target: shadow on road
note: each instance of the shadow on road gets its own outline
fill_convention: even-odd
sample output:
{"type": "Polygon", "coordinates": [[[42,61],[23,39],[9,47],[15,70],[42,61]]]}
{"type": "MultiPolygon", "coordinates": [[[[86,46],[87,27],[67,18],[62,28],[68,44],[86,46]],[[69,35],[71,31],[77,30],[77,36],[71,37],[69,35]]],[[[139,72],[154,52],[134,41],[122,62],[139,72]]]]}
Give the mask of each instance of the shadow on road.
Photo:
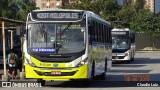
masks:
{"type": "Polygon", "coordinates": [[[53,82],[55,81],[51,82],[46,82],[49,84],[45,84],[47,85],[43,87],[57,87],[70,88],[102,88],[117,87],[137,87],[137,83],[150,83],[148,84],[153,83],[158,83],[156,84],[160,85],[160,79],[160,78],[159,78],[155,79],[152,78],[159,76],[160,74],[151,74],[150,76],[150,80],[142,81],[142,79],[138,79],[137,81],[131,81],[133,80],[129,81],[124,81],[126,80],[121,81],[115,80],[117,81],[107,81],[107,79],[105,80],[93,80],[91,81],[89,86],[85,86],[85,87],[83,86],[83,82],[79,81],[67,81],[62,83],[58,82],[53,82]],[[159,81],[157,80],[158,79],[159,79],[159,81]],[[57,84],[58,83],[60,84],[57,84]]]}
{"type": "MultiPolygon", "coordinates": [[[[136,66],[135,64],[160,64],[160,59],[146,58],[135,58],[135,60],[133,62],[129,63],[125,61],[119,61],[112,63],[114,67],[115,66],[121,65],[122,67],[122,63],[124,66],[128,66],[127,65],[132,67],[133,66],[131,65],[136,66]]],[[[137,67],[142,66],[144,65],[137,65],[137,67]]]]}
{"type": "Polygon", "coordinates": [[[124,65],[120,64],[113,64],[112,67],[127,67],[125,68],[130,67],[138,67],[136,68],[141,67],[147,66],[145,65],[141,65],[129,64],[122,64],[124,65]]]}
{"type": "Polygon", "coordinates": [[[112,73],[116,72],[117,73],[148,73],[153,70],[111,70],[112,73]]]}
{"type": "Polygon", "coordinates": [[[147,70],[143,68],[149,64],[160,64],[160,59],[145,58],[135,58],[134,62],[127,64],[123,62],[119,62],[112,64],[111,74],[112,73],[148,73],[152,71],[153,70],[147,70]],[[120,68],[122,69],[119,69],[120,68]]]}
{"type": "Polygon", "coordinates": [[[156,59],[148,58],[135,58],[135,61],[131,64],[160,64],[160,59],[156,59]]]}
{"type": "Polygon", "coordinates": [[[46,85],[43,87],[55,87],[70,88],[101,88],[116,87],[135,87],[136,85],[137,84],[133,82],[119,81],[105,81],[98,80],[94,81],[91,81],[89,86],[83,86],[83,83],[79,81],[80,82],[72,81],[67,81],[63,83],[56,85],[54,84],[58,82],[53,82],[49,84],[51,85],[46,85]]]}

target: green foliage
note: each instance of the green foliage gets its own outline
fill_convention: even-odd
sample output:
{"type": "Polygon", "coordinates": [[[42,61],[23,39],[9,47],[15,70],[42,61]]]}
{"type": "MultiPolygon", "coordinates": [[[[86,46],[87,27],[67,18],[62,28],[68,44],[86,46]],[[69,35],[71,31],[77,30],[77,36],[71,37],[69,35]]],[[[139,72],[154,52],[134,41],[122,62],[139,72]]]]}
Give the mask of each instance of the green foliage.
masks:
{"type": "Polygon", "coordinates": [[[62,8],[67,9],[78,9],[91,11],[97,14],[102,16],[103,18],[108,19],[112,16],[115,16],[116,12],[119,7],[116,2],[116,0],[93,0],[95,1],[89,0],[74,0],[74,3],[70,4],[67,4],[62,7],[62,8]]]}
{"type": "Polygon", "coordinates": [[[118,16],[120,21],[126,22],[130,22],[131,21],[133,16],[135,16],[135,12],[134,11],[133,6],[125,6],[121,8],[121,11],[120,9],[118,13],[117,11],[117,16],[118,16]]]}
{"type": "Polygon", "coordinates": [[[102,7],[98,8],[96,8],[95,9],[96,5],[98,5],[97,7],[99,6],[98,4],[100,4],[100,1],[104,1],[103,0],[99,0],[95,2],[93,2],[90,0],[73,0],[75,1],[71,4],[64,5],[62,8],[67,9],[76,9],[87,10],[92,11],[96,13],[99,13],[99,9],[102,7]]]}
{"type": "Polygon", "coordinates": [[[120,6],[117,5],[116,0],[73,0],[76,2],[72,4],[67,4],[63,7],[61,8],[73,9],[77,9],[88,10],[98,14],[102,16],[102,18],[106,19],[106,20],[111,22],[114,27],[123,28],[124,28],[128,27],[136,32],[142,32],[149,33],[151,36],[153,43],[153,48],[154,46],[154,42],[160,35],[160,28],[159,17],[153,13],[148,10],[144,9],[144,1],[142,0],[136,0],[136,2],[135,3],[131,3],[131,1],[126,3],[126,5],[120,6]]]}
{"type": "Polygon", "coordinates": [[[15,1],[11,0],[7,0],[7,2],[0,1],[0,5],[3,5],[0,7],[1,13],[2,11],[1,16],[4,17],[11,19],[21,20],[25,21],[28,13],[32,10],[37,9],[35,3],[34,4],[33,0],[13,0],[15,1]]]}
{"type": "Polygon", "coordinates": [[[137,31],[135,32],[142,32],[150,34],[150,36],[152,40],[152,46],[154,47],[155,40],[160,36],[160,25],[159,20],[160,20],[159,16],[154,14],[154,13],[146,11],[144,11],[140,13],[135,17],[133,19],[130,23],[131,23],[131,28],[135,30],[137,31]]]}
{"type": "MultiPolygon", "coordinates": [[[[144,4],[143,0],[136,0],[136,2],[134,4],[130,2],[129,1],[126,5],[120,6],[117,4],[116,0],[73,0],[73,4],[69,4],[69,0],[63,0],[63,7],[60,8],[67,9],[78,9],[91,11],[99,15],[106,20],[111,22],[114,27],[116,27],[123,28],[128,27],[137,32],[142,32],[149,33],[151,36],[153,43],[160,35],[160,28],[159,17],[153,13],[148,10],[145,10],[144,8],[144,4]]],[[[33,0],[14,0],[14,3],[13,0],[7,0],[7,2],[0,0],[0,16],[1,16],[12,19],[23,20],[25,21],[28,13],[32,10],[35,9],[37,9],[35,5],[35,3],[33,3],[33,0]]]]}
{"type": "Polygon", "coordinates": [[[135,11],[137,12],[142,9],[144,8],[144,0],[136,0],[134,7],[135,7],[135,11]]]}
{"type": "Polygon", "coordinates": [[[101,14],[104,19],[105,17],[105,19],[110,21],[111,17],[113,20],[113,18],[117,20],[118,19],[116,15],[116,14],[120,8],[121,7],[117,4],[116,0],[104,0],[104,2],[105,3],[101,4],[100,8],[103,4],[103,7],[101,9],[103,13],[101,14]]]}

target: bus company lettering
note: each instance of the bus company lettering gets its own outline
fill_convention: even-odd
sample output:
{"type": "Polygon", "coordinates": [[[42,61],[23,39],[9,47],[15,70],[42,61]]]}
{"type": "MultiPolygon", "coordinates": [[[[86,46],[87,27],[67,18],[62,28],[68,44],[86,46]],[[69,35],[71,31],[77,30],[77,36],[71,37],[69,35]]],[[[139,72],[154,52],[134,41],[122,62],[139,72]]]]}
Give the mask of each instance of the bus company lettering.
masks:
{"type": "Polygon", "coordinates": [[[52,64],[46,63],[40,63],[40,66],[52,66],[52,64]]]}
{"type": "Polygon", "coordinates": [[[64,19],[62,18],[67,19],[77,19],[78,17],[78,13],[39,13],[38,12],[37,17],[43,19],[47,18],[56,19],[64,19]]]}

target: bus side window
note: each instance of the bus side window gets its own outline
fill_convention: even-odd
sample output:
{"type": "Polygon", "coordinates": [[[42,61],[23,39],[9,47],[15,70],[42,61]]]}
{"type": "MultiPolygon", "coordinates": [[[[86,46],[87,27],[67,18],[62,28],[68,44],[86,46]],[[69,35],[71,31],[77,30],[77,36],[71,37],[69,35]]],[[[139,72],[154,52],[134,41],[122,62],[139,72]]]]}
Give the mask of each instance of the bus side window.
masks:
{"type": "Polygon", "coordinates": [[[134,43],[135,41],[135,34],[133,33],[132,32],[131,43],[134,43]]]}
{"type": "Polygon", "coordinates": [[[108,39],[109,43],[112,43],[112,38],[110,37],[112,37],[111,33],[111,29],[112,29],[109,25],[108,29],[109,33],[108,31],[109,37],[108,39]]]}
{"type": "Polygon", "coordinates": [[[94,23],[95,21],[94,20],[90,20],[89,23],[88,29],[89,37],[89,44],[91,44],[92,45],[95,40],[95,34],[94,27],[94,23]]]}

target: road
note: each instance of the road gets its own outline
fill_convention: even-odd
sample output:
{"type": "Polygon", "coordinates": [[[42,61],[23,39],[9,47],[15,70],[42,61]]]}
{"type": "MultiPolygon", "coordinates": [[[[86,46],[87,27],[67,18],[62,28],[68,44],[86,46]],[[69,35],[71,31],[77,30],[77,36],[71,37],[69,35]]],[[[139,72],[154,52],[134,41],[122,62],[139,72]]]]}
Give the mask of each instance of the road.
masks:
{"type": "MultiPolygon", "coordinates": [[[[141,82],[144,81],[160,81],[160,51],[137,51],[135,57],[135,61],[129,64],[123,62],[119,63],[114,63],[109,73],[106,73],[106,80],[102,81],[98,80],[94,80],[92,81],[90,86],[88,87],[84,87],[78,82],[47,82],[45,87],[39,88],[25,88],[22,90],[28,90],[26,89],[35,90],[49,90],[53,89],[60,90],[66,89],[64,90],[73,90],[77,89],[82,90],[86,89],[95,90],[122,90],[120,89],[127,90],[131,90],[135,89],[134,86],[137,86],[137,82],[143,84],[147,82],[141,82]],[[131,86],[132,87],[128,87],[131,85],[128,83],[131,83],[134,82],[134,85],[131,86]],[[123,82],[121,81],[125,81],[125,83],[123,82]],[[128,81],[130,82],[127,82],[128,81]]],[[[154,87],[155,86],[150,87],[148,86],[144,87],[138,86],[140,87],[136,87],[137,90],[151,90],[149,89],[159,90],[160,88],[160,87],[154,87]]],[[[1,90],[8,90],[8,88],[1,88],[1,90]]],[[[16,90],[18,88],[13,88],[13,90],[15,89],[16,90]]],[[[160,86],[160,82],[158,82],[159,86],[160,86]]],[[[149,84],[151,84],[150,82],[149,84]]],[[[157,84],[156,82],[155,84],[157,84]]]]}
{"type": "Polygon", "coordinates": [[[129,64],[118,63],[114,64],[113,65],[111,71],[108,75],[109,75],[107,80],[112,81],[124,81],[126,75],[131,75],[129,76],[133,75],[136,76],[136,75],[138,76],[140,74],[144,76],[145,76],[149,75],[150,79],[150,81],[160,81],[160,51],[153,51],[155,52],[147,51],[138,51],[140,52],[136,52],[135,59],[135,61],[129,64]]]}

